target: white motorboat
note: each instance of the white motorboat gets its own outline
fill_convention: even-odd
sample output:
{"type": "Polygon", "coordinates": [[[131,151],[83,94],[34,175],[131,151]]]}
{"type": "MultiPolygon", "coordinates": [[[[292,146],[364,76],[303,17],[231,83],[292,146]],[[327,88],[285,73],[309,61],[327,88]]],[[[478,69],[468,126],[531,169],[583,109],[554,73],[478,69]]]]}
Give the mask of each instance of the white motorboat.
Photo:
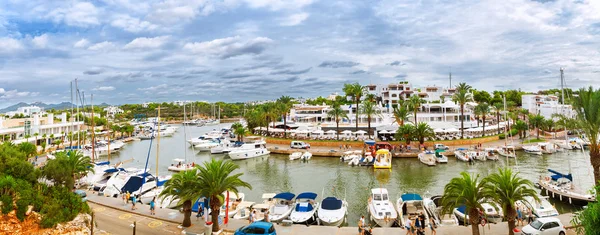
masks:
{"type": "MultiPolygon", "coordinates": [[[[240,193],[236,194],[232,192],[229,192],[229,201],[228,201],[221,206],[220,212],[220,216],[224,217],[227,207],[229,207],[228,215],[231,219],[238,211],[240,209],[239,204],[244,201],[245,197],[245,193],[240,193]]],[[[223,198],[226,199],[227,197],[227,192],[223,192],[223,198]]]]}
{"type": "MultiPolygon", "coordinates": [[[[272,204],[268,204],[262,203],[260,204],[254,204],[251,209],[252,211],[256,211],[255,217],[255,221],[262,221],[264,220],[264,216],[267,212],[271,213],[270,210],[270,209],[272,206],[272,204]]],[[[270,216],[269,216],[270,218],[272,217],[270,216]]],[[[272,221],[271,218],[270,221],[272,221]]]]}
{"type": "Polygon", "coordinates": [[[220,154],[229,153],[231,150],[231,148],[238,147],[242,145],[240,143],[237,147],[236,145],[235,147],[236,143],[231,143],[228,139],[224,139],[226,140],[221,141],[221,143],[217,146],[210,149],[211,154],[220,154]]]}
{"type": "Polygon", "coordinates": [[[300,159],[303,154],[303,152],[294,152],[289,155],[289,160],[295,160],[300,159]]]}
{"type": "Polygon", "coordinates": [[[317,212],[317,216],[321,224],[328,226],[340,226],[345,220],[347,214],[347,210],[348,206],[346,201],[341,200],[334,197],[328,197],[323,199],[321,203],[317,212]]]}
{"type": "Polygon", "coordinates": [[[205,138],[206,141],[201,143],[196,144],[195,143],[194,148],[200,151],[210,151],[210,149],[217,147],[221,145],[221,140],[218,138],[205,138]]]}
{"type": "Polygon", "coordinates": [[[540,201],[536,201],[533,197],[525,197],[525,201],[518,201],[516,202],[516,206],[521,207],[526,207],[532,210],[532,214],[538,218],[553,217],[558,216],[559,214],[555,207],[547,200],[550,197],[546,196],[541,196],[539,197],[540,201]]]}
{"type": "Polygon", "coordinates": [[[378,225],[382,227],[391,227],[394,223],[398,216],[393,204],[389,199],[388,191],[384,188],[375,188],[371,190],[372,195],[369,199],[368,206],[368,211],[370,215],[370,220],[378,225]]]}
{"type": "Polygon", "coordinates": [[[456,158],[461,161],[468,162],[472,161],[473,160],[469,157],[465,151],[459,150],[460,151],[455,151],[454,153],[456,158]]]}
{"type": "Polygon", "coordinates": [[[573,183],[573,179],[572,174],[564,174],[551,169],[547,170],[553,174],[551,176],[541,177],[537,185],[542,189],[541,192],[546,195],[562,201],[566,201],[570,204],[586,205],[591,202],[597,202],[596,195],[577,188],[573,183]]]}
{"type": "Polygon", "coordinates": [[[468,158],[480,161],[486,161],[487,159],[486,155],[488,155],[484,152],[478,151],[469,151],[465,153],[470,157],[468,158]]]}
{"type": "Polygon", "coordinates": [[[301,157],[300,160],[306,161],[311,159],[312,157],[312,153],[311,153],[307,151],[308,152],[304,152],[301,157]]]}
{"type": "Polygon", "coordinates": [[[348,151],[344,152],[340,158],[341,161],[346,162],[350,161],[357,157],[360,159],[361,154],[362,156],[362,151],[360,150],[355,150],[353,151],[348,151]]]}
{"type": "Polygon", "coordinates": [[[391,169],[392,167],[392,156],[388,149],[381,149],[377,150],[373,165],[374,170],[375,169],[391,169]]]}
{"type": "Polygon", "coordinates": [[[466,224],[470,223],[469,222],[469,217],[466,212],[466,206],[463,205],[458,207],[453,210],[453,215],[458,219],[459,225],[466,224]]]}
{"type": "Polygon", "coordinates": [[[221,138],[221,131],[214,130],[209,132],[204,135],[194,138],[188,140],[188,143],[192,145],[193,146],[202,143],[208,142],[207,138],[208,139],[215,138],[221,138]]]}
{"type": "MultiPolygon", "coordinates": [[[[236,213],[233,215],[233,219],[240,220],[247,220],[251,212],[251,208],[257,203],[253,202],[245,201],[242,202],[241,202],[237,205],[238,209],[236,213]]],[[[267,208],[269,207],[264,207],[267,208]]]]}
{"type": "Polygon", "coordinates": [[[485,216],[488,222],[495,223],[501,223],[504,217],[501,207],[497,205],[495,207],[493,204],[487,203],[482,203],[481,206],[483,207],[485,216]]]}
{"type": "Polygon", "coordinates": [[[429,166],[435,166],[436,164],[436,157],[434,152],[430,151],[425,151],[418,154],[418,159],[423,163],[429,166]]]}
{"type": "Polygon", "coordinates": [[[194,165],[195,164],[186,164],[185,160],[183,159],[176,158],[172,160],[175,162],[175,163],[168,167],[168,170],[177,172],[189,170],[196,169],[194,165]]]}
{"type": "Polygon", "coordinates": [[[536,155],[542,155],[542,152],[540,148],[536,145],[529,145],[527,146],[522,146],[522,147],[524,151],[525,152],[529,154],[536,155]]]}
{"type": "Polygon", "coordinates": [[[429,223],[429,214],[424,206],[424,202],[422,197],[418,194],[407,193],[400,196],[397,200],[397,211],[399,215],[399,221],[405,221],[405,218],[410,217],[418,216],[422,214],[425,216],[425,222],[427,226],[429,223]]]}
{"type": "Polygon", "coordinates": [[[228,155],[233,160],[239,160],[252,158],[267,155],[271,152],[266,148],[266,142],[262,138],[258,137],[249,137],[247,142],[238,148],[233,149],[228,155]]]}
{"type": "MultiPolygon", "coordinates": [[[[150,170],[148,167],[145,172],[144,169],[131,168],[127,168],[119,171],[110,178],[106,183],[105,187],[99,191],[106,196],[111,197],[115,197],[118,195],[127,191],[131,193],[134,192],[127,189],[124,190],[123,188],[127,182],[129,182],[130,178],[133,177],[146,175],[150,170]]],[[[139,185],[141,188],[142,180],[136,180],[139,181],[139,185]]]]}
{"type": "Polygon", "coordinates": [[[269,218],[271,222],[279,222],[287,218],[291,213],[294,208],[293,200],[296,195],[292,193],[287,192],[283,193],[279,193],[273,197],[274,202],[269,209],[269,218]]]}
{"type": "Polygon", "coordinates": [[[516,153],[515,148],[516,147],[508,145],[510,146],[502,146],[496,149],[496,150],[500,156],[507,157],[516,158],[516,153]]]}
{"type": "Polygon", "coordinates": [[[552,154],[556,152],[557,152],[555,145],[553,144],[548,143],[544,142],[545,143],[538,143],[538,146],[540,150],[543,154],[552,154]]]}
{"type": "Polygon", "coordinates": [[[435,154],[436,159],[435,159],[437,163],[448,163],[448,157],[441,153],[445,152],[445,150],[437,150],[436,149],[435,154]]]}
{"type": "Polygon", "coordinates": [[[106,184],[110,178],[111,178],[119,171],[123,170],[125,169],[117,167],[108,167],[103,170],[100,170],[105,167],[95,167],[94,171],[96,171],[92,174],[91,172],[89,173],[93,175],[89,175],[86,177],[85,184],[91,186],[94,191],[99,191],[103,190],[106,186],[106,184]]]}
{"type": "Polygon", "coordinates": [[[296,202],[294,208],[291,213],[289,217],[292,222],[295,223],[312,224],[316,219],[316,212],[319,207],[319,203],[314,200],[318,197],[316,193],[309,192],[305,192],[299,194],[296,198],[296,202]]]}
{"type": "Polygon", "coordinates": [[[484,150],[485,156],[487,159],[488,160],[498,161],[499,159],[499,157],[494,153],[496,149],[492,148],[485,148],[484,150]]]}

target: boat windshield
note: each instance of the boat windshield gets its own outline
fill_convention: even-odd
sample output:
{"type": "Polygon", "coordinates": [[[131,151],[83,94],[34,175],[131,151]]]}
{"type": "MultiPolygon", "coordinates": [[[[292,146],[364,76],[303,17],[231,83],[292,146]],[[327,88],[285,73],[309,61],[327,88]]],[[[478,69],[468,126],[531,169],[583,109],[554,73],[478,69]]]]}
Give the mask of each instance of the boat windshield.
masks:
{"type": "Polygon", "coordinates": [[[380,201],[384,200],[388,200],[388,195],[386,194],[374,194],[374,200],[380,201]]]}
{"type": "Polygon", "coordinates": [[[537,230],[539,230],[543,224],[543,223],[538,220],[533,221],[530,225],[532,227],[537,230]]]}

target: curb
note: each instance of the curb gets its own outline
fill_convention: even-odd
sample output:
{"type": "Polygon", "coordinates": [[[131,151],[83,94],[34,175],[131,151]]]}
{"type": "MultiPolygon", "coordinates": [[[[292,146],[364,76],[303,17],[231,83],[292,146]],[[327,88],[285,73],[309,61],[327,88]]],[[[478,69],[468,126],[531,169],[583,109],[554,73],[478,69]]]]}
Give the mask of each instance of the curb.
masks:
{"type": "Polygon", "coordinates": [[[154,219],[177,224],[182,224],[178,221],[176,221],[163,218],[149,216],[149,215],[137,212],[130,210],[126,210],[122,208],[117,207],[96,202],[89,200],[87,200],[87,202],[102,206],[110,208],[116,210],[129,213],[154,219]]]}

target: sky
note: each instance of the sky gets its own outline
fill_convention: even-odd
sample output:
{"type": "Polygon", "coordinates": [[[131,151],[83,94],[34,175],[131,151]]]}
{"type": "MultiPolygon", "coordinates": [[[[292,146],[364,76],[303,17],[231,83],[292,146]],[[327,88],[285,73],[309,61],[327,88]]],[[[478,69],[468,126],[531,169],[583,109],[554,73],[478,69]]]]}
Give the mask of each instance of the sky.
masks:
{"type": "Polygon", "coordinates": [[[478,89],[492,90],[521,89],[527,92],[559,87],[559,68],[564,67],[567,86],[576,88],[597,84],[600,79],[600,0],[439,0],[435,1],[393,0],[164,0],[100,0],[92,1],[2,0],[0,4],[0,108],[19,102],[35,102],[56,103],[70,100],[70,82],[77,78],[79,88],[88,97],[93,94],[95,103],[119,104],[177,100],[240,101],[272,99],[285,95],[296,97],[326,96],[333,92],[340,92],[344,83],[385,84],[406,80],[416,86],[436,85],[449,86],[448,75],[452,71],[453,83],[466,82],[478,89]]]}

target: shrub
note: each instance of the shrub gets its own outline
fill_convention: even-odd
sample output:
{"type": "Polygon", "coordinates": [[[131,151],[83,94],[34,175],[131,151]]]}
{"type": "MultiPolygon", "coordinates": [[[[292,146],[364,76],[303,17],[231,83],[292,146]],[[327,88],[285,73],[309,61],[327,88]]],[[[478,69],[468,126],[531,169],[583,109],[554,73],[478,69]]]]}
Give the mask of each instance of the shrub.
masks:
{"type": "Polygon", "coordinates": [[[505,139],[506,138],[505,134],[500,134],[499,137],[499,139],[505,139]]]}
{"type": "Polygon", "coordinates": [[[48,194],[45,195],[45,203],[43,204],[41,212],[42,216],[41,226],[44,228],[54,227],[58,223],[67,222],[73,220],[80,212],[89,213],[90,210],[86,202],[82,202],[80,197],[69,190],[65,187],[60,187],[56,186],[48,189],[48,194]]]}
{"type": "Polygon", "coordinates": [[[21,199],[16,202],[17,209],[16,210],[16,214],[17,218],[21,221],[24,221],[26,212],[28,208],[29,204],[29,200],[21,199]]]}
{"type": "Polygon", "coordinates": [[[13,201],[11,196],[7,195],[4,195],[0,196],[0,202],[2,202],[1,210],[3,214],[7,214],[11,211],[13,210],[13,201]]]}

